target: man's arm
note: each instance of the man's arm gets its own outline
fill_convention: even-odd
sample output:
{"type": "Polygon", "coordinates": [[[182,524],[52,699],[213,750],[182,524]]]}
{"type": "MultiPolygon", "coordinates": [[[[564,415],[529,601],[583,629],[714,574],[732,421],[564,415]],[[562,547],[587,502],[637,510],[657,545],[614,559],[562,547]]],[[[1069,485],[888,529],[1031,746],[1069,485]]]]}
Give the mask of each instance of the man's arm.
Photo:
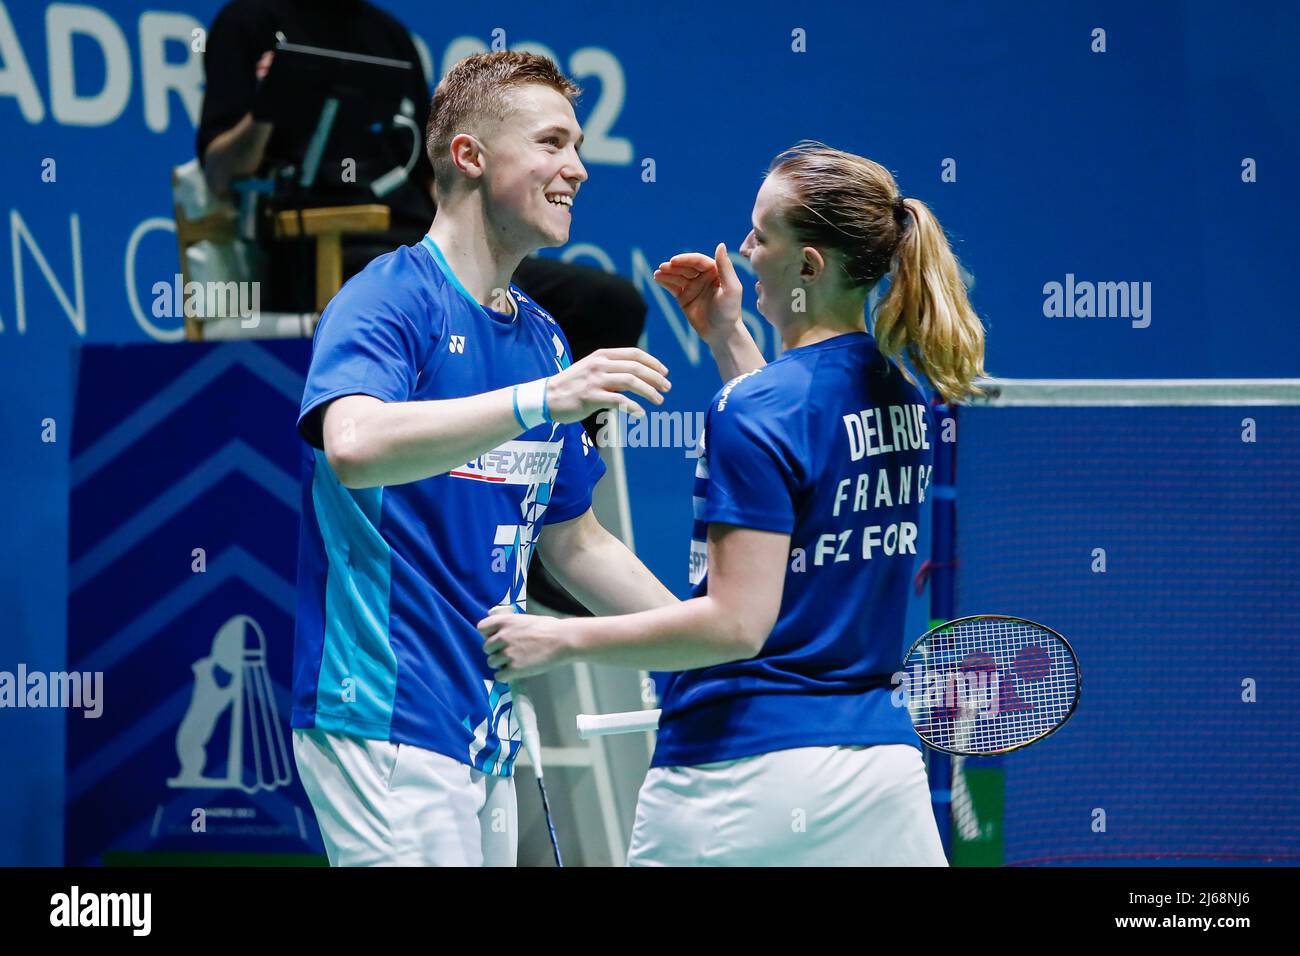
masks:
{"type": "MultiPolygon", "coordinates": [[[[331,468],[346,487],[355,488],[402,484],[445,473],[526,430],[516,415],[516,388],[509,387],[472,396],[443,400],[387,402],[365,394],[346,395],[332,401],[324,411],[322,443],[331,468]]],[[[669,386],[664,365],[640,348],[602,349],[547,379],[545,401],[553,421],[576,422],[599,409],[613,407],[639,416],[644,411],[623,393],[631,392],[660,405],[669,386]]]]}
{"type": "Polygon", "coordinates": [[[463,398],[435,401],[385,402],[366,394],[348,395],[332,401],[326,408],[323,420],[323,447],[330,466],[344,487],[362,488],[403,484],[448,472],[524,431],[514,412],[512,387],[463,398]]]}
{"type": "Polygon", "coordinates": [[[485,637],[484,648],[498,680],[511,681],[541,673],[565,662],[585,661],[655,670],[687,670],[750,658],[760,652],[780,612],[790,535],[715,524],[709,525],[709,589],[705,596],[646,611],[612,617],[557,620],[530,615],[494,614],[477,625],[485,637]]]}
{"type": "Polygon", "coordinates": [[[539,538],[537,555],[555,579],[582,604],[597,615],[627,614],[677,603],[677,599],[623,543],[600,524],[592,510],[588,510],[577,518],[545,526],[539,538]]]}

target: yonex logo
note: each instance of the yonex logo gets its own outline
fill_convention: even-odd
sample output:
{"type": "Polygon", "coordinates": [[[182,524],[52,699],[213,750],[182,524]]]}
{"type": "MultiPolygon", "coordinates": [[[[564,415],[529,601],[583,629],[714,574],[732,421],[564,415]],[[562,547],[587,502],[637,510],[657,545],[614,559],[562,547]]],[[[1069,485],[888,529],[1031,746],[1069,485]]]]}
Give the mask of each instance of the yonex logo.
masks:
{"type": "Polygon", "coordinates": [[[458,354],[465,353],[466,337],[462,335],[450,335],[449,351],[458,354]]]}

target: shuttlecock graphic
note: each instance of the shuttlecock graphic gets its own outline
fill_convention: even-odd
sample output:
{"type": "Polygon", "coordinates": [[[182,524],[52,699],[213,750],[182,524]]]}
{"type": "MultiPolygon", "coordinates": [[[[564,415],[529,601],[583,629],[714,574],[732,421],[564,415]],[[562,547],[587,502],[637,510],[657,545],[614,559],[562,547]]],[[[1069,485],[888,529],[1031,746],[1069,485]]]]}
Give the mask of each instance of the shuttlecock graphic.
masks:
{"type": "Polygon", "coordinates": [[[257,621],[246,615],[236,615],[223,624],[213,639],[210,655],[194,662],[195,683],[190,705],[178,728],[175,744],[181,772],[166,782],[172,788],[239,788],[250,794],[260,789],[273,790],[292,780],[289,755],[266,660],[266,639],[257,621]],[[228,749],[220,777],[205,773],[209,765],[221,766],[220,756],[208,753],[208,745],[221,718],[229,712],[228,749]]]}

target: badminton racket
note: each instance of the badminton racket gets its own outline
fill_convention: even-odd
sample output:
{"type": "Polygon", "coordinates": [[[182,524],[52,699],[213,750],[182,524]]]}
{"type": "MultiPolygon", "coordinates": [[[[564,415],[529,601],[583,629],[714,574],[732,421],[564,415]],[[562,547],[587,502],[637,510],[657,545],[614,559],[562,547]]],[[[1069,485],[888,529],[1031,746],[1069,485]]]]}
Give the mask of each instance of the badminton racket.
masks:
{"type": "MultiPolygon", "coordinates": [[[[941,624],[916,640],[905,655],[901,669],[892,676],[896,704],[907,707],[918,736],[931,748],[960,756],[988,756],[1012,752],[1043,739],[1063,726],[1076,710],[1081,693],[1081,674],[1076,654],[1066,639],[1054,629],[1023,618],[1003,615],[972,615],[941,624]]],[[[660,709],[600,715],[577,715],[577,727],[580,738],[655,730],[659,725],[660,709]]]]}

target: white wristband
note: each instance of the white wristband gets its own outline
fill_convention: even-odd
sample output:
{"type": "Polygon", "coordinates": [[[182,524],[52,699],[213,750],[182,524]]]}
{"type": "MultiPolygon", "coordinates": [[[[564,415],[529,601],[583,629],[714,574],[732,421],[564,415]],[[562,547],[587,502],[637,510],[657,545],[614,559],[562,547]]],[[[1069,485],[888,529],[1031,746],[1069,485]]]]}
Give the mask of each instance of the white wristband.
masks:
{"type": "Polygon", "coordinates": [[[542,424],[552,422],[546,402],[546,393],[547,379],[544,378],[515,386],[513,392],[514,411],[517,420],[525,431],[542,424]]]}

